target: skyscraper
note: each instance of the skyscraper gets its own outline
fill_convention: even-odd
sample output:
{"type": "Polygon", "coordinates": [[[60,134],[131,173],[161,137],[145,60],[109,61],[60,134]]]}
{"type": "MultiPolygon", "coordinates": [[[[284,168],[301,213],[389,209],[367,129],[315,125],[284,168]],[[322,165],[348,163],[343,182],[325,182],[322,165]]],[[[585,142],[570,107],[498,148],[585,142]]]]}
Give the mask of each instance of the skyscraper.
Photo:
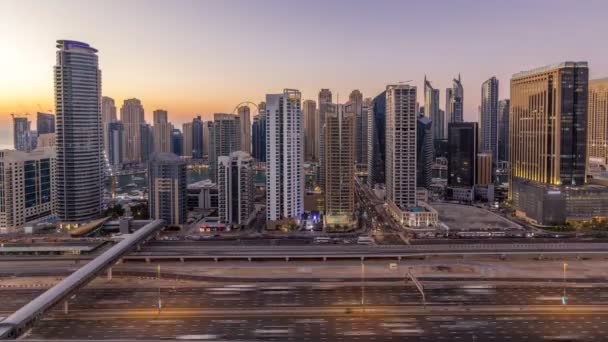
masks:
{"type": "Polygon", "coordinates": [[[164,153],[172,152],[172,143],[173,131],[174,127],[168,120],[168,114],[166,110],[158,109],[153,112],[153,116],[154,144],[154,152],[166,152],[164,153]]]}
{"type": "Polygon", "coordinates": [[[258,105],[258,120],[256,128],[255,150],[253,157],[258,160],[262,162],[266,162],[266,126],[267,120],[266,107],[266,103],[262,101],[258,105]]]}
{"type": "Polygon", "coordinates": [[[36,124],[38,137],[43,134],[55,133],[55,115],[51,113],[37,112],[37,122],[36,124]]]}
{"type": "Polygon", "coordinates": [[[498,161],[496,162],[509,161],[509,121],[510,99],[499,100],[498,107],[498,161]]]}
{"type": "Polygon", "coordinates": [[[177,154],[175,155],[182,156],[183,154],[183,137],[182,132],[178,129],[173,128],[172,133],[172,138],[171,145],[172,153],[177,154]]]}
{"type": "Polygon", "coordinates": [[[356,137],[355,133],[356,117],[359,103],[349,101],[346,105],[333,104],[327,107],[325,118],[325,125],[326,131],[325,138],[326,160],[325,171],[326,177],[325,200],[325,229],[350,228],[356,223],[354,219],[355,210],[354,205],[354,170],[356,137]]]}
{"type": "Polygon", "coordinates": [[[386,168],[385,164],[386,158],[386,92],[382,92],[372,100],[368,115],[368,178],[367,182],[368,186],[372,187],[377,184],[384,184],[386,168]]]}
{"type": "Polygon", "coordinates": [[[328,106],[332,104],[332,94],[330,90],[324,88],[319,92],[318,99],[319,112],[318,121],[319,126],[317,131],[319,138],[318,150],[320,174],[319,175],[319,182],[320,188],[324,190],[325,180],[324,167],[325,169],[325,149],[324,145],[325,141],[325,115],[328,106]]]}
{"type": "Polygon", "coordinates": [[[187,215],[186,166],[186,162],[173,153],[154,153],[150,158],[148,167],[149,207],[150,219],[163,219],[168,225],[181,227],[186,221],[187,215]]]}
{"type": "Polygon", "coordinates": [[[387,202],[402,211],[416,206],[416,148],[416,87],[404,84],[388,85],[386,89],[386,194],[387,202]]]}
{"type": "Polygon", "coordinates": [[[350,108],[354,112],[355,116],[355,162],[360,167],[367,166],[367,113],[363,111],[363,94],[357,89],[351,92],[349,96],[350,108]]]}
{"type": "Polygon", "coordinates": [[[203,158],[205,158],[210,159],[211,135],[211,131],[213,126],[213,122],[214,121],[211,120],[203,122],[203,146],[202,144],[203,150],[203,158]]]}
{"type": "Polygon", "coordinates": [[[432,168],[434,160],[433,126],[430,118],[426,116],[422,116],[417,118],[417,129],[416,136],[417,144],[416,142],[417,186],[418,187],[429,189],[432,179],[432,168]]]}
{"type": "Polygon", "coordinates": [[[102,121],[103,133],[104,145],[104,149],[107,153],[109,140],[108,131],[108,124],[117,120],[117,111],[114,99],[104,96],[103,95],[101,105],[102,121]]]}
{"type": "Polygon", "coordinates": [[[592,157],[605,165],[608,165],[608,78],[589,81],[589,101],[588,108],[587,143],[587,157],[589,161],[592,157]]]}
{"type": "Polygon", "coordinates": [[[107,134],[108,134],[107,156],[110,166],[117,167],[121,165],[123,160],[123,154],[124,128],[123,124],[119,121],[108,122],[107,134]]]}
{"type": "Polygon", "coordinates": [[[492,183],[493,168],[492,153],[488,152],[477,153],[476,170],[476,180],[475,185],[488,185],[492,183]]]}
{"type": "Polygon", "coordinates": [[[251,127],[250,110],[249,106],[245,106],[238,107],[238,114],[240,121],[240,127],[241,145],[239,150],[244,151],[251,154],[251,127]]]}
{"type": "Polygon", "coordinates": [[[302,140],[303,120],[301,109],[301,94],[298,90],[290,89],[284,89],[283,93],[266,95],[266,110],[267,114],[266,133],[267,142],[266,157],[266,199],[267,221],[276,221],[289,218],[299,219],[303,212],[304,181],[303,166],[303,144],[302,140]]]}
{"type": "Polygon", "coordinates": [[[15,150],[27,152],[31,151],[31,137],[30,139],[31,131],[31,123],[27,117],[21,117],[13,116],[13,134],[14,146],[15,150]]]}
{"type": "MultiPolygon", "coordinates": [[[[140,131],[139,135],[140,139],[139,144],[139,149],[141,156],[141,162],[148,162],[153,152],[154,154],[154,131],[152,126],[146,123],[142,123],[140,126],[140,131]]],[[[124,133],[126,135],[126,129],[124,133]]],[[[127,138],[124,139],[127,141],[127,138]]],[[[126,152],[126,146],[125,149],[126,152]]]]}
{"type": "MultiPolygon", "coordinates": [[[[124,124],[125,143],[124,147],[125,151],[124,160],[125,163],[138,163],[147,159],[142,157],[141,142],[142,142],[141,135],[141,125],[145,123],[144,116],[144,109],[139,99],[133,98],[124,100],[123,105],[120,110],[120,121],[124,124]]],[[[149,149],[153,149],[152,145],[149,149]]]]}
{"type": "Polygon", "coordinates": [[[433,88],[430,82],[425,75],[424,82],[424,111],[425,109],[424,115],[430,119],[432,123],[432,131],[433,141],[437,139],[444,139],[444,124],[443,119],[440,115],[439,102],[439,89],[433,88]]]}
{"type": "Polygon", "coordinates": [[[458,187],[470,189],[475,185],[476,177],[476,163],[478,143],[478,124],[475,122],[453,122],[448,125],[448,186],[453,187],[458,187]]]}
{"type": "Polygon", "coordinates": [[[57,197],[56,212],[60,220],[65,223],[82,223],[100,217],[104,177],[103,166],[103,139],[101,109],[101,72],[98,68],[97,50],[84,43],[60,39],[57,43],[57,64],[54,68],[55,81],[56,133],[57,168],[56,173],[56,193],[57,197]]]}
{"type": "Polygon", "coordinates": [[[212,175],[214,181],[217,181],[217,159],[221,156],[229,156],[232,152],[240,150],[241,144],[241,136],[240,119],[238,115],[219,113],[215,113],[212,127],[210,130],[210,143],[209,160],[210,166],[213,172],[212,175]]]}
{"type": "Polygon", "coordinates": [[[317,122],[318,118],[317,113],[316,102],[313,100],[305,100],[303,103],[304,129],[305,158],[306,161],[314,161],[318,159],[317,154],[316,155],[318,149],[317,146],[319,138],[317,134],[317,128],[319,125],[317,122]]]}
{"type": "MultiPolygon", "coordinates": [[[[203,152],[204,136],[204,123],[200,116],[198,116],[192,121],[191,132],[188,133],[191,134],[191,143],[190,148],[185,152],[192,156],[193,159],[203,159],[204,151],[203,152]]],[[[184,139],[186,133],[184,131],[184,139]]]]}
{"type": "Polygon", "coordinates": [[[498,97],[499,83],[496,77],[492,77],[482,84],[480,114],[479,120],[480,138],[480,152],[491,152],[493,162],[497,161],[498,155],[498,97]]]}
{"type": "Polygon", "coordinates": [[[255,197],[253,159],[248,153],[241,151],[236,151],[227,156],[219,156],[218,161],[218,201],[219,221],[229,226],[236,225],[240,226],[249,224],[255,217],[254,195],[255,197]]]}
{"type": "MultiPolygon", "coordinates": [[[[183,141],[182,156],[187,157],[193,158],[194,153],[193,152],[193,129],[194,121],[192,122],[187,122],[182,125],[182,139],[183,141]]],[[[202,144],[202,133],[200,142],[202,146],[202,144]]],[[[199,153],[202,155],[202,148],[199,153]]],[[[202,132],[202,122],[201,124],[201,134],[202,132]]]]}
{"type": "Polygon", "coordinates": [[[461,82],[461,78],[460,73],[457,79],[453,79],[452,89],[451,87],[446,90],[446,115],[448,118],[449,122],[463,122],[463,100],[464,92],[463,87],[461,82]]]}

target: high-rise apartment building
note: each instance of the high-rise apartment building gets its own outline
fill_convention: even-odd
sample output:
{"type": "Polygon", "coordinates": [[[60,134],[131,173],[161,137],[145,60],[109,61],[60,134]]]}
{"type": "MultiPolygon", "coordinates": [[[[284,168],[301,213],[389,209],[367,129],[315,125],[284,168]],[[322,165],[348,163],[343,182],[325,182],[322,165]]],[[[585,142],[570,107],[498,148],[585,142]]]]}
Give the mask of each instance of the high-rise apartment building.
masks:
{"type": "Polygon", "coordinates": [[[587,136],[587,155],[588,161],[593,160],[604,165],[608,165],[608,78],[589,80],[589,88],[587,136]]]}
{"type": "Polygon", "coordinates": [[[480,147],[480,151],[485,152],[491,152],[493,161],[496,161],[498,157],[498,106],[498,99],[499,83],[496,77],[491,77],[482,84],[481,97],[480,116],[478,121],[479,123],[480,137],[479,141],[480,147]]]}
{"type": "Polygon", "coordinates": [[[448,186],[452,187],[471,188],[475,185],[476,177],[476,162],[478,147],[478,123],[474,122],[456,122],[448,124],[448,186]]]}
{"type": "Polygon", "coordinates": [[[203,122],[203,136],[202,134],[203,143],[202,148],[203,146],[203,158],[211,159],[210,158],[211,136],[211,132],[213,125],[214,124],[212,120],[207,121],[203,122]]]}
{"type": "Polygon", "coordinates": [[[354,191],[354,172],[356,136],[356,117],[359,104],[355,101],[344,105],[334,104],[328,106],[325,116],[325,142],[326,156],[325,173],[326,177],[325,198],[325,229],[342,229],[351,228],[355,226],[354,191]]]}
{"type": "Polygon", "coordinates": [[[448,122],[463,122],[463,104],[464,90],[461,82],[461,78],[460,73],[457,79],[453,79],[452,88],[447,88],[446,93],[446,115],[448,119],[448,122]]]}
{"type": "MultiPolygon", "coordinates": [[[[124,163],[138,163],[146,160],[147,156],[143,155],[142,150],[141,125],[145,124],[144,115],[144,109],[139,99],[133,98],[124,100],[123,105],[120,110],[120,120],[123,124],[125,137],[124,147],[125,151],[124,158],[124,163]]],[[[149,149],[153,150],[153,145],[149,149]]]]}
{"type": "Polygon", "coordinates": [[[109,136],[108,124],[117,121],[117,110],[114,99],[103,95],[101,102],[102,125],[103,127],[104,151],[108,152],[109,136]]]}
{"type": "Polygon", "coordinates": [[[254,195],[255,197],[253,159],[248,153],[241,151],[236,151],[227,156],[219,156],[218,161],[218,209],[220,222],[225,224],[229,227],[234,225],[239,226],[244,226],[249,224],[255,217],[254,195]]]}
{"type": "Polygon", "coordinates": [[[372,187],[377,184],[385,184],[386,160],[386,92],[382,92],[372,100],[372,103],[368,110],[368,177],[367,182],[368,186],[372,187]]]}
{"type": "Polygon", "coordinates": [[[349,106],[355,114],[355,163],[360,168],[367,167],[367,112],[364,112],[363,107],[363,94],[357,89],[351,92],[349,96],[349,106]]]}
{"type": "Polygon", "coordinates": [[[31,123],[27,117],[21,117],[13,116],[13,134],[14,146],[15,150],[27,152],[31,151],[31,123]]]}
{"type": "Polygon", "coordinates": [[[31,152],[26,152],[11,150],[0,150],[0,232],[5,233],[23,227],[26,223],[40,221],[47,218],[53,214],[54,204],[54,195],[53,187],[55,167],[55,151],[51,148],[42,148],[31,152]]]}
{"type": "Polygon", "coordinates": [[[246,152],[250,154],[251,152],[251,127],[250,110],[249,106],[244,106],[238,107],[238,116],[240,120],[240,127],[241,145],[239,150],[246,152]]]}
{"type": "Polygon", "coordinates": [[[416,87],[405,84],[388,85],[386,89],[386,196],[387,202],[402,211],[412,208],[417,206],[416,195],[416,127],[417,123],[416,108],[416,87]]]}
{"type": "Polygon", "coordinates": [[[422,116],[417,118],[416,147],[416,159],[417,187],[429,189],[432,181],[432,168],[434,161],[434,148],[433,129],[432,120],[426,116],[422,116]]]}
{"type": "Polygon", "coordinates": [[[173,128],[172,132],[172,136],[171,147],[172,153],[177,154],[175,155],[182,156],[183,154],[183,136],[182,132],[178,129],[173,128]]]}
{"type": "Polygon", "coordinates": [[[313,100],[305,100],[302,105],[303,109],[302,110],[304,118],[304,133],[305,155],[305,161],[314,161],[318,159],[317,154],[316,155],[318,149],[317,146],[319,138],[317,134],[317,129],[319,125],[317,121],[318,119],[316,102],[313,100]]]}
{"type": "MultiPolygon", "coordinates": [[[[147,163],[154,152],[154,131],[152,126],[146,123],[140,124],[140,140],[139,144],[141,153],[142,162],[147,163]]],[[[125,149],[126,152],[126,146],[125,149]]]]}
{"type": "Polygon", "coordinates": [[[440,114],[439,104],[440,98],[439,89],[433,88],[430,82],[425,75],[424,82],[424,115],[430,119],[432,123],[432,132],[433,140],[444,139],[444,129],[445,125],[443,119],[440,114]]]}
{"type": "Polygon", "coordinates": [[[57,42],[57,63],[54,68],[55,84],[56,132],[56,209],[57,215],[63,223],[82,223],[100,217],[104,181],[103,160],[103,139],[101,109],[101,72],[98,68],[97,50],[87,44],[75,41],[61,40],[57,42]]]}
{"type": "Polygon", "coordinates": [[[318,105],[319,111],[318,120],[319,126],[317,131],[319,138],[318,151],[320,172],[319,173],[319,182],[320,188],[324,190],[325,180],[325,176],[324,172],[325,166],[325,114],[328,108],[328,106],[332,104],[332,94],[330,90],[324,88],[319,92],[318,97],[318,105]]]}
{"type": "MultiPolygon", "coordinates": [[[[182,156],[187,157],[192,157],[192,159],[194,155],[193,148],[193,128],[194,122],[187,122],[182,125],[182,137],[183,141],[182,156]]],[[[201,138],[200,143],[202,146],[202,122],[200,127],[201,131],[201,138]]],[[[202,157],[202,150],[201,148],[200,153],[202,157]]]]}
{"type": "Polygon", "coordinates": [[[217,159],[221,156],[229,156],[232,152],[240,150],[241,144],[241,125],[239,116],[231,114],[219,113],[215,113],[214,116],[213,126],[210,130],[210,140],[209,163],[212,170],[213,181],[217,181],[217,159]]]}
{"type": "Polygon", "coordinates": [[[252,139],[253,157],[259,161],[266,162],[266,124],[267,120],[266,109],[266,105],[263,101],[258,104],[258,109],[257,122],[254,118],[254,124],[252,128],[252,139]]]}
{"type": "Polygon", "coordinates": [[[266,195],[267,220],[272,222],[284,219],[299,219],[303,212],[304,182],[303,159],[303,120],[301,108],[301,94],[298,90],[290,89],[285,89],[282,93],[266,95],[266,195]]]}
{"type": "Polygon", "coordinates": [[[548,66],[515,74],[511,80],[511,110],[509,139],[510,153],[509,195],[517,214],[540,224],[562,224],[567,220],[588,220],[594,217],[608,217],[608,198],[605,188],[598,189],[594,186],[585,186],[587,134],[589,70],[586,62],[565,62],[557,65],[548,66]]]}
{"type": "Polygon", "coordinates": [[[110,165],[114,167],[118,167],[122,164],[123,160],[124,146],[123,147],[124,137],[124,125],[119,121],[115,121],[108,123],[107,131],[108,137],[107,154],[107,158],[110,165]]]}
{"type": "Polygon", "coordinates": [[[476,170],[476,181],[475,185],[487,185],[492,184],[493,172],[493,168],[492,153],[488,152],[477,153],[476,170]]]}
{"type": "Polygon", "coordinates": [[[509,162],[509,121],[510,99],[499,100],[498,107],[498,162],[509,162]]]}
{"type": "Polygon", "coordinates": [[[159,109],[153,112],[154,148],[154,152],[163,153],[168,153],[173,151],[172,148],[173,126],[168,120],[168,114],[166,110],[159,109]]]}
{"type": "Polygon", "coordinates": [[[186,162],[176,155],[172,153],[153,153],[148,164],[149,209],[150,219],[163,219],[168,225],[181,227],[186,222],[187,214],[187,175],[186,162]]]}
{"type": "Polygon", "coordinates": [[[43,134],[55,133],[55,115],[51,113],[37,112],[37,122],[36,124],[38,137],[43,134]]]}
{"type": "MultiPolygon", "coordinates": [[[[204,122],[201,118],[201,116],[197,116],[192,122],[191,132],[188,133],[191,135],[191,144],[185,154],[191,155],[193,159],[203,159],[204,151],[203,147],[204,141],[204,122]]],[[[184,130],[184,140],[186,136],[186,132],[184,130]]]]}

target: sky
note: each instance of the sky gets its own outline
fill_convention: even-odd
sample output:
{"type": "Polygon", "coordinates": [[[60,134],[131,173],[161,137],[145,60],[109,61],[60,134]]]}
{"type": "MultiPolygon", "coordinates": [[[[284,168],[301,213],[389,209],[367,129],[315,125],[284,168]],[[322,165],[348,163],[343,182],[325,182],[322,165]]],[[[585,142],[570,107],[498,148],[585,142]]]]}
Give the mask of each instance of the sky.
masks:
{"type": "Polygon", "coordinates": [[[441,108],[445,108],[445,89],[458,74],[463,75],[465,120],[476,121],[482,82],[494,75],[500,80],[500,98],[509,98],[509,78],[516,72],[568,60],[589,61],[591,78],[608,77],[608,46],[606,42],[608,1],[602,0],[431,0],[423,1],[393,0],[217,0],[138,1],[134,0],[75,1],[67,0],[0,0],[0,146],[12,145],[10,113],[20,114],[54,110],[52,69],[55,63],[56,39],[81,40],[97,48],[102,76],[102,93],[115,99],[119,108],[125,98],[137,97],[142,101],[148,121],[156,108],[168,109],[170,121],[179,126],[197,115],[210,119],[214,112],[232,112],[236,105],[244,101],[261,102],[267,93],[279,93],[284,88],[298,88],[306,99],[316,99],[320,88],[329,88],[343,103],[353,89],[360,89],[365,97],[376,96],[389,84],[405,81],[418,87],[418,100],[423,103],[423,80],[425,75],[441,93],[441,108]]]}

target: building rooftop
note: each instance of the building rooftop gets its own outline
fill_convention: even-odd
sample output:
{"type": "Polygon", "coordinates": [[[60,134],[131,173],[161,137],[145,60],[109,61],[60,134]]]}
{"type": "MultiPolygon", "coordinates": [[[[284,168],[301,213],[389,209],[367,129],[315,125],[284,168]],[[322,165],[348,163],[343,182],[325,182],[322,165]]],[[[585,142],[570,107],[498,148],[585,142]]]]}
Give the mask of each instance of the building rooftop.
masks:
{"type": "Polygon", "coordinates": [[[575,62],[573,61],[566,61],[561,63],[543,66],[525,71],[521,71],[518,73],[513,74],[512,79],[520,78],[556,69],[567,67],[587,67],[588,63],[584,61],[575,62]]]}
{"type": "Polygon", "coordinates": [[[150,158],[150,162],[162,162],[181,163],[185,163],[182,158],[173,153],[167,152],[158,152],[153,154],[150,158]]]}

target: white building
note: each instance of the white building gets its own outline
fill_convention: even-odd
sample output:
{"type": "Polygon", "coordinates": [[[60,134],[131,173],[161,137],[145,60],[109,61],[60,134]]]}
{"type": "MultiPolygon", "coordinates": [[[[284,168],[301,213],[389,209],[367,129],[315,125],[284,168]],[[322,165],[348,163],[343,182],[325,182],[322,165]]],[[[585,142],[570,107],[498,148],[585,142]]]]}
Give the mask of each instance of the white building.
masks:
{"type": "Polygon", "coordinates": [[[266,199],[267,221],[275,221],[292,218],[298,220],[302,214],[304,209],[303,199],[304,195],[303,144],[302,140],[303,134],[303,118],[301,110],[301,94],[298,90],[290,89],[285,89],[281,94],[267,94],[266,99],[266,111],[267,115],[266,132],[266,199]]]}
{"type": "Polygon", "coordinates": [[[14,229],[22,228],[26,223],[40,221],[53,215],[54,199],[53,187],[55,168],[55,150],[51,148],[41,148],[28,153],[14,150],[0,150],[0,233],[4,233],[14,229]]]}
{"type": "Polygon", "coordinates": [[[236,151],[227,156],[220,156],[218,159],[218,199],[219,221],[228,225],[237,225],[241,226],[249,224],[255,216],[255,210],[254,201],[255,191],[253,179],[254,175],[253,163],[253,159],[248,153],[241,151],[236,151]]]}

